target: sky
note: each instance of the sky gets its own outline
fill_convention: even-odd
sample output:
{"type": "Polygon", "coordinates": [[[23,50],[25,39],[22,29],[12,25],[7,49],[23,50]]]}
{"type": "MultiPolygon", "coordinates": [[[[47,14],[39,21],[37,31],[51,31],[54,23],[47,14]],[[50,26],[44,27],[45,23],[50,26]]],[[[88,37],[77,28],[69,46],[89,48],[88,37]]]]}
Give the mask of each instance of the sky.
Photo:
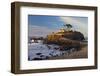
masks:
{"type": "Polygon", "coordinates": [[[64,28],[64,26],[62,25],[67,24],[71,24],[72,25],[74,30],[78,31],[84,34],[85,37],[87,37],[88,29],[88,18],[86,17],[82,17],[68,16],[53,16],[39,15],[28,15],[28,35],[29,37],[32,36],[45,37],[49,34],[53,32],[57,32],[58,31],[62,28],[64,28]]]}

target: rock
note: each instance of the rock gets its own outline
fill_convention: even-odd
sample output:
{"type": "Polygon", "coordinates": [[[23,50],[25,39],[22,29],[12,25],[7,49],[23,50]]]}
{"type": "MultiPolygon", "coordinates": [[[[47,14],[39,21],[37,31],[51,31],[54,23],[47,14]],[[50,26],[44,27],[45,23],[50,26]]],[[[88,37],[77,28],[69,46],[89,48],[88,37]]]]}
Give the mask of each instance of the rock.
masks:
{"type": "Polygon", "coordinates": [[[36,53],[36,55],[41,55],[43,53],[36,53]]]}
{"type": "Polygon", "coordinates": [[[34,58],[31,60],[44,60],[41,58],[34,58]]]}
{"type": "Polygon", "coordinates": [[[47,38],[46,43],[51,44],[58,44],[58,40],[61,38],[64,38],[72,40],[80,41],[85,40],[84,36],[81,32],[77,31],[67,31],[63,32],[58,32],[47,36],[47,38]]]}
{"type": "Polygon", "coordinates": [[[44,55],[40,55],[40,57],[44,57],[44,55]]]}
{"type": "Polygon", "coordinates": [[[70,32],[65,32],[64,37],[72,40],[79,40],[80,41],[85,39],[83,34],[80,32],[76,31],[72,32],[74,31],[68,31],[70,32]]]}
{"type": "Polygon", "coordinates": [[[58,47],[54,47],[55,50],[58,50],[60,48],[58,47]]]}

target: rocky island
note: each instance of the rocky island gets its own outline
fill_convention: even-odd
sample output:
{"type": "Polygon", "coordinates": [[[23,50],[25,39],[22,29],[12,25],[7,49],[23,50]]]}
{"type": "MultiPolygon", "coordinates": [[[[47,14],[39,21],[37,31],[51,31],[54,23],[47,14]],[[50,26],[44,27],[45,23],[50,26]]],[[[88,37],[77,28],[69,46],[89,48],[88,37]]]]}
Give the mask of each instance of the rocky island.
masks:
{"type": "Polygon", "coordinates": [[[86,58],[88,57],[87,48],[87,41],[84,42],[85,38],[83,34],[80,32],[76,30],[72,30],[72,25],[68,24],[66,24],[64,28],[62,28],[57,32],[53,32],[50,34],[48,34],[46,38],[33,38],[34,40],[33,44],[28,46],[31,48],[29,49],[31,52],[29,54],[34,58],[30,58],[29,56],[29,60],[42,60],[51,59],[49,60],[54,59],[67,59],[82,58],[86,58]],[[33,55],[32,53],[32,52],[37,54],[33,55]],[[31,50],[32,48],[32,51],[31,50]],[[36,50],[38,51],[35,51],[36,50]]]}

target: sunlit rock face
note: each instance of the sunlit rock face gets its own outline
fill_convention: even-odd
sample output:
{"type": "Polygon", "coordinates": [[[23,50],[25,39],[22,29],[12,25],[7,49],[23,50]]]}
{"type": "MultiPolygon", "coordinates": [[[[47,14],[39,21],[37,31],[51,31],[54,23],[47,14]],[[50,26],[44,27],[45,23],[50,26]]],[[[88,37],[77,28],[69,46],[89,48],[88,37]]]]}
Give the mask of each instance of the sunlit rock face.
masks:
{"type": "Polygon", "coordinates": [[[47,40],[50,41],[56,41],[60,39],[61,38],[66,38],[72,40],[76,40],[81,41],[85,39],[83,34],[81,32],[75,31],[63,31],[65,32],[59,31],[61,32],[53,33],[47,36],[47,40]]]}

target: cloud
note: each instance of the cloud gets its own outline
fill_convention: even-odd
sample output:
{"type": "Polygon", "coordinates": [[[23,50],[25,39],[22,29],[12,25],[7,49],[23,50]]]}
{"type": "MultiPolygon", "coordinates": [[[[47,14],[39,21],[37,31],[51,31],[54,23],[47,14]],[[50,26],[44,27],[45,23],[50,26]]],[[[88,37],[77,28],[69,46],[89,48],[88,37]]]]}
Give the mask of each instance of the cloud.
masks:
{"type": "Polygon", "coordinates": [[[30,36],[32,36],[45,37],[49,34],[53,32],[58,31],[54,29],[50,29],[47,27],[41,26],[43,27],[34,25],[29,25],[28,28],[28,36],[32,37],[30,36]]]}
{"type": "Polygon", "coordinates": [[[67,24],[71,24],[75,30],[82,32],[84,35],[85,36],[87,36],[88,32],[88,22],[86,17],[60,17],[62,21],[66,23],[67,24]]]}

